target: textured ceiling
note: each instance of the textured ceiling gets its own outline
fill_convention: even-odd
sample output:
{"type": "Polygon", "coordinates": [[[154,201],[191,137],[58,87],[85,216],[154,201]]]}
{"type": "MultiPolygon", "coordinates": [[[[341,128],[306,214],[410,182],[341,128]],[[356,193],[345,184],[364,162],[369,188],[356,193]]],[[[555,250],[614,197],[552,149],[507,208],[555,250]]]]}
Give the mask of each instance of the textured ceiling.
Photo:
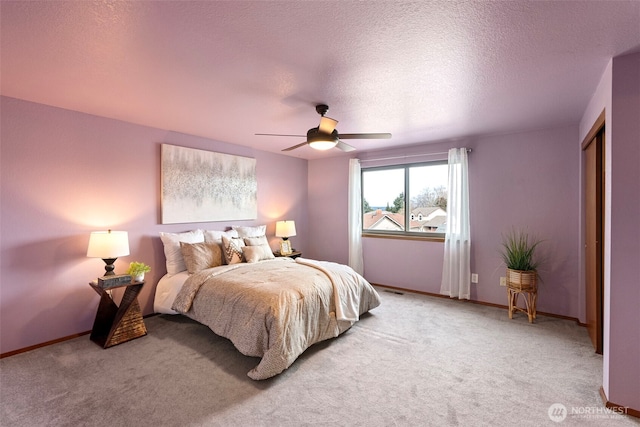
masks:
{"type": "MultiPolygon", "coordinates": [[[[337,119],[340,133],[392,132],[391,140],[349,140],[359,151],[472,136],[543,128],[578,122],[610,58],[640,49],[640,2],[543,2],[537,1],[487,2],[464,1],[376,2],[177,1],[173,2],[136,1],[0,2],[1,26],[1,91],[2,95],[275,152],[300,142],[305,138],[261,137],[254,133],[303,134],[320,121],[313,105],[322,102],[331,106],[327,116],[337,119]]],[[[342,154],[338,149],[320,153],[306,146],[287,154],[304,158],[316,158],[342,154]]]]}

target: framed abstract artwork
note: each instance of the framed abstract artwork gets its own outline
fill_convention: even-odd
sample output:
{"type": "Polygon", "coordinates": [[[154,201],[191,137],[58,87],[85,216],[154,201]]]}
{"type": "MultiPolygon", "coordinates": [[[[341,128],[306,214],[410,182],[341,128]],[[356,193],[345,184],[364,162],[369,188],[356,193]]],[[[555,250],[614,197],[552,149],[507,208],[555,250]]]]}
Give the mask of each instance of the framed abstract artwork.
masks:
{"type": "Polygon", "coordinates": [[[256,159],[165,144],[161,146],[161,215],[163,224],[257,219],[257,194],[256,159]]]}

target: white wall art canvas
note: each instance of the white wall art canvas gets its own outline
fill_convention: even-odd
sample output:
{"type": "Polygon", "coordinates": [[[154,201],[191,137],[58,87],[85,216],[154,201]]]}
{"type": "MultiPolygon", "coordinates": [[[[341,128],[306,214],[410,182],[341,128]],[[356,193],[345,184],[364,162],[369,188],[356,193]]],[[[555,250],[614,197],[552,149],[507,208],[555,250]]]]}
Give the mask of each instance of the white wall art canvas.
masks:
{"type": "Polygon", "coordinates": [[[161,158],[162,202],[162,224],[257,219],[257,194],[256,159],[170,145],[162,144],[161,158]]]}

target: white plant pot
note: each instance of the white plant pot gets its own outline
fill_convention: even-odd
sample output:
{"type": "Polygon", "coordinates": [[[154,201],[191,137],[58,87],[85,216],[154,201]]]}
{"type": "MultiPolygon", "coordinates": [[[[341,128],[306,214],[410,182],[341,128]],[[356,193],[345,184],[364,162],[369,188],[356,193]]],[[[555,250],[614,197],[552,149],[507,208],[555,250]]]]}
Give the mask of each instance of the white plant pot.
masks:
{"type": "Polygon", "coordinates": [[[135,283],[144,281],[144,277],[145,275],[144,273],[140,273],[140,274],[132,276],[132,283],[135,283]]]}

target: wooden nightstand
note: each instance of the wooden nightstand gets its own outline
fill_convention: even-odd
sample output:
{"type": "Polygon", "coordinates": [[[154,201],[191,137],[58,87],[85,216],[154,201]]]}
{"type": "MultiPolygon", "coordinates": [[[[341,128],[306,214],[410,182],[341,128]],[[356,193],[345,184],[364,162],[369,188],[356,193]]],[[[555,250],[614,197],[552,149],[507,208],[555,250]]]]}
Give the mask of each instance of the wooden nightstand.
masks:
{"type": "Polygon", "coordinates": [[[301,256],[302,254],[301,252],[297,251],[294,250],[291,254],[285,255],[280,254],[280,252],[278,251],[274,252],[274,256],[279,257],[283,257],[283,256],[295,259],[296,258],[301,256]]]}
{"type": "Polygon", "coordinates": [[[107,348],[146,335],[147,331],[142,316],[137,297],[143,287],[145,282],[139,282],[135,283],[129,283],[104,289],[95,283],[88,283],[100,296],[100,301],[91,333],[90,339],[102,347],[107,348]],[[115,303],[107,291],[113,289],[121,288],[126,287],[120,306],[115,303]]]}

